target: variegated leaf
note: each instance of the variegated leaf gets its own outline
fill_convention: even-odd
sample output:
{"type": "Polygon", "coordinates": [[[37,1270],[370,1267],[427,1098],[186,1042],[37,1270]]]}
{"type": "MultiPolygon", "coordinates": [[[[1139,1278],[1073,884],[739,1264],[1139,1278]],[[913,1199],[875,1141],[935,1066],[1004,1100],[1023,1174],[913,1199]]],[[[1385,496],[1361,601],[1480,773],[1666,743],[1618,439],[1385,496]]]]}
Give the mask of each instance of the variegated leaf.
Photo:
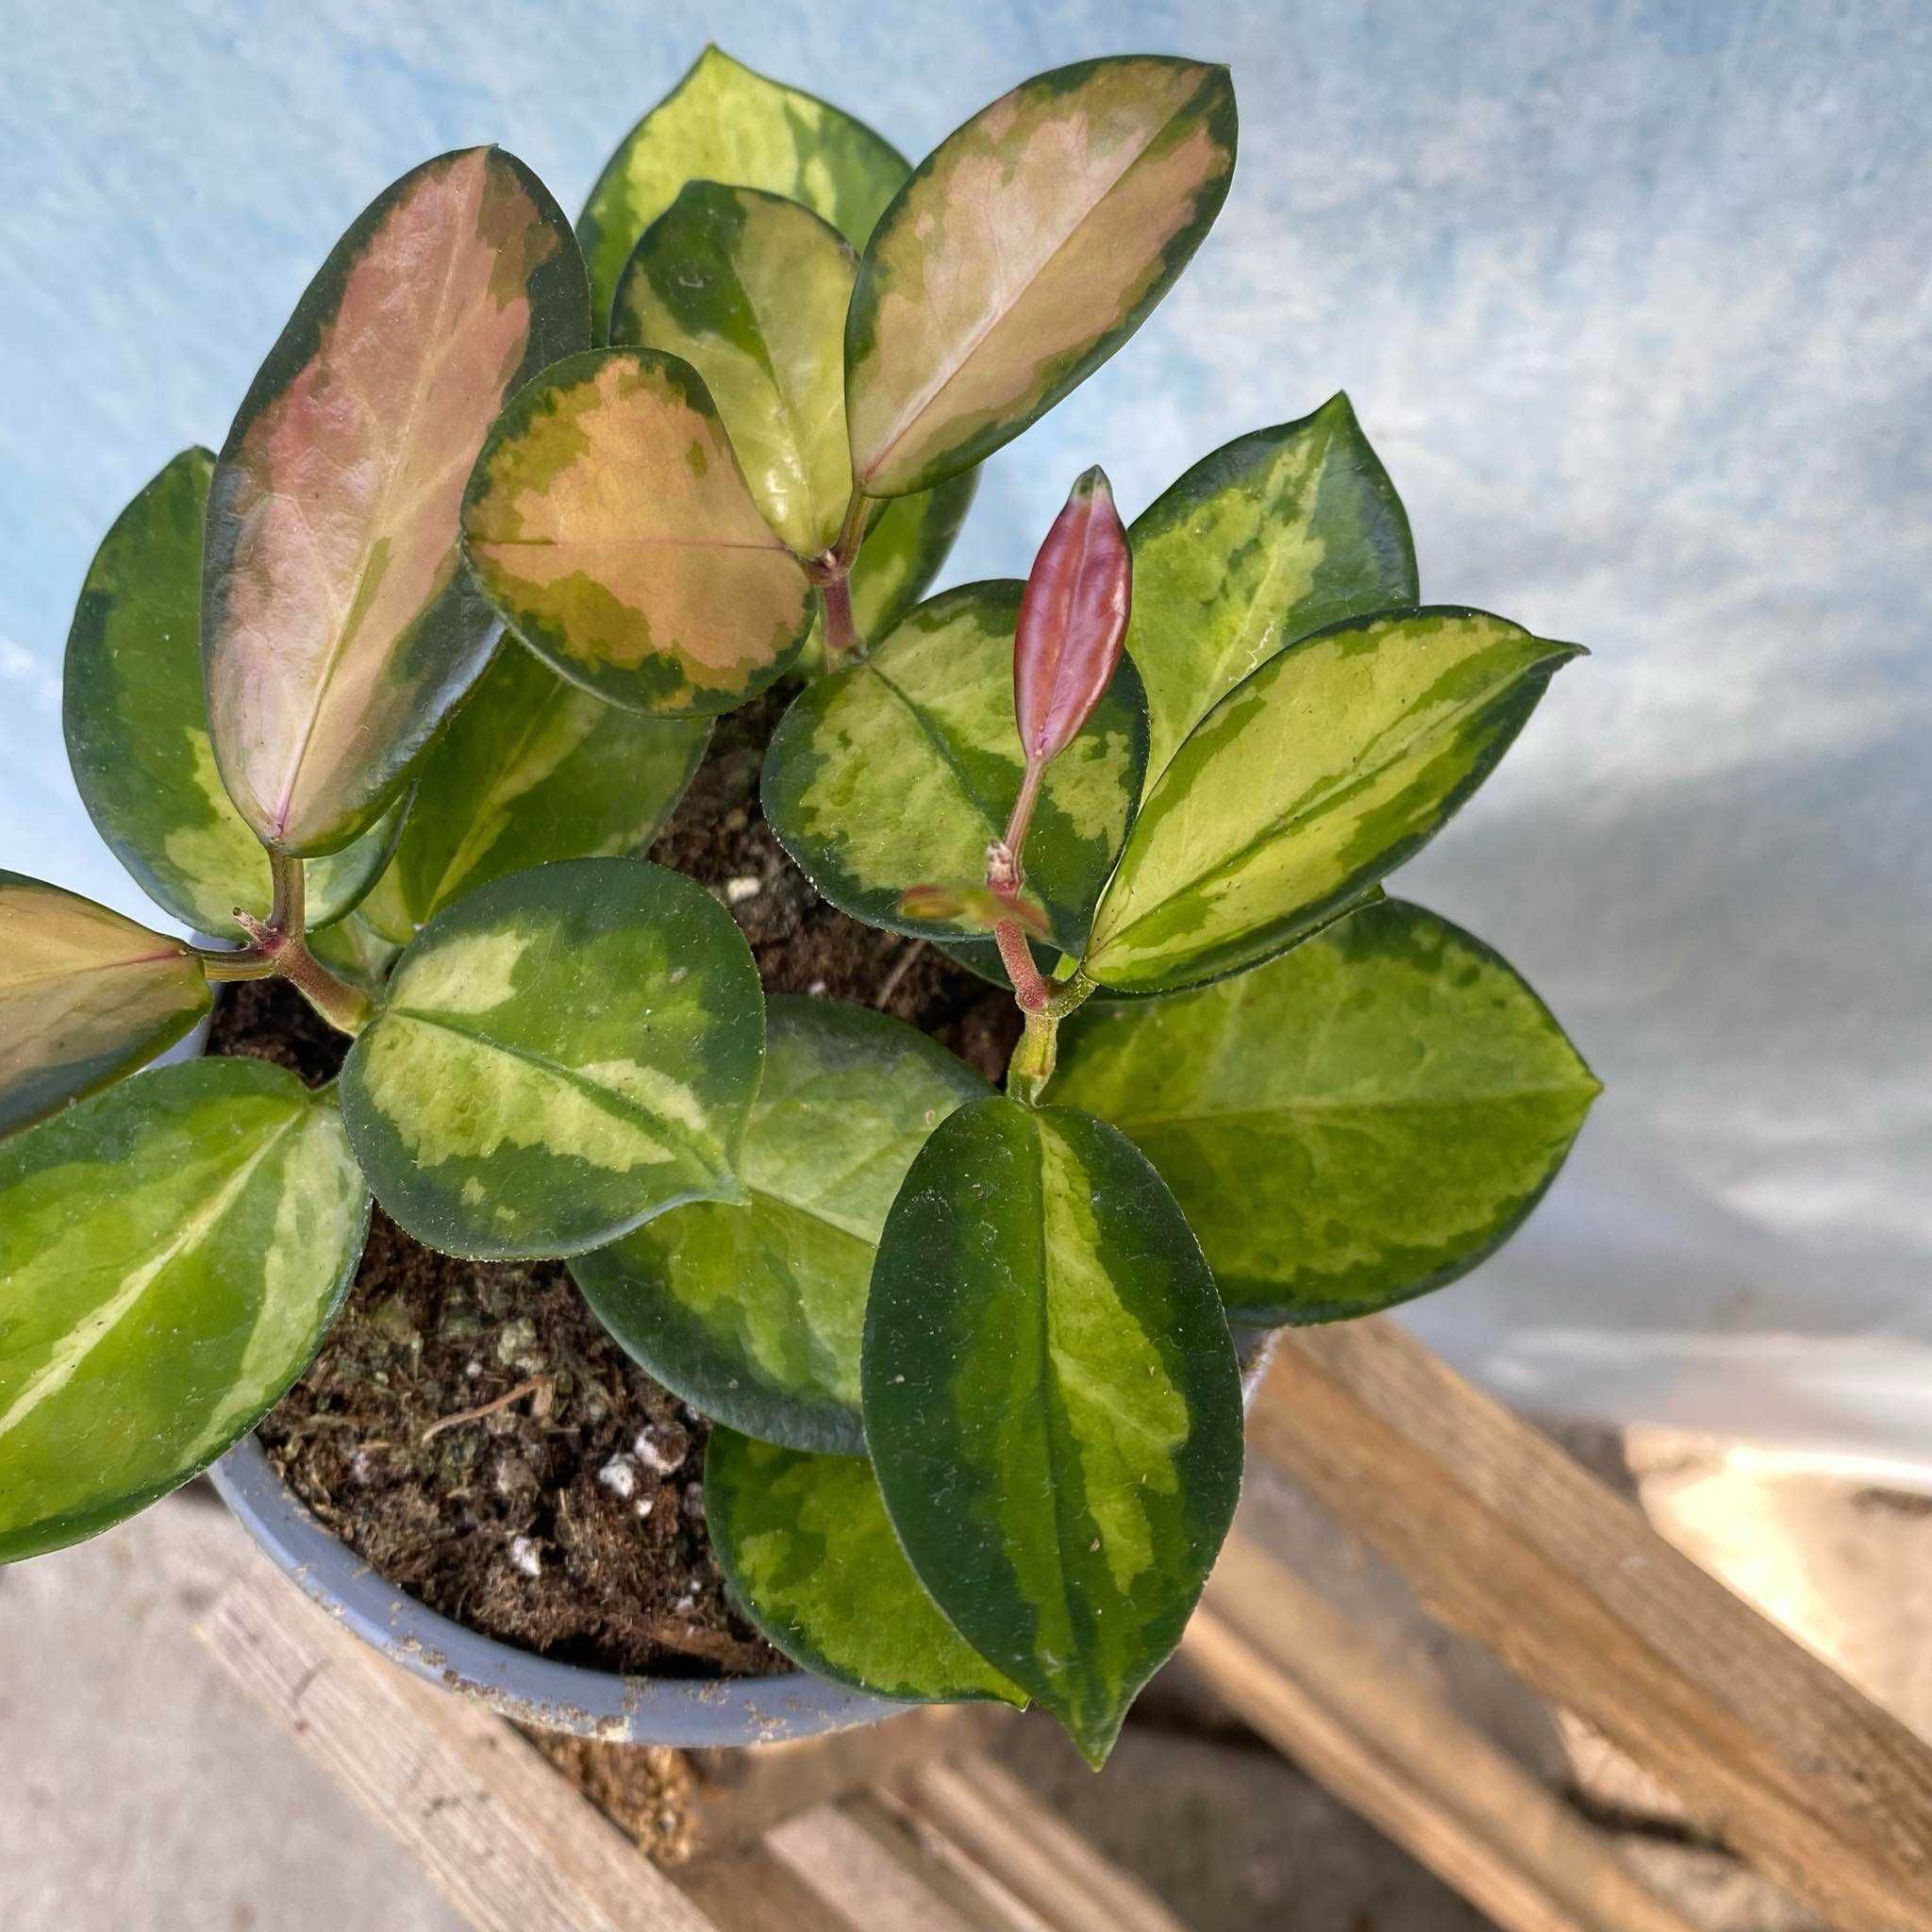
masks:
{"type": "Polygon", "coordinates": [[[495,618],[458,569],[458,514],[470,467],[505,398],[533,373],[588,341],[588,295],[582,261],[563,215],[523,163],[496,149],[472,148],[425,163],[389,188],[354,224],[308,288],[245,398],[215,469],[207,534],[203,645],[213,745],[222,774],[244,820],[266,843],[301,855],[336,850],[376,818],[442,720],[485,666],[496,637],[495,618]]]}
{"type": "Polygon", "coordinates": [[[1495,765],[1540,700],[1551,675],[1580,648],[1540,639],[1504,619],[1451,607],[1435,607],[1349,622],[1314,634],[1276,654],[1220,701],[1185,740],[1148,795],[1094,920],[1084,970],[1104,986],[1132,992],[1171,991],[1253,967],[1315,931],[1426,843],[1495,765]]]}
{"type": "Polygon", "coordinates": [[[1449,1283],[1494,1251],[1518,1228],[1558,1171],[1600,1087],[1541,1001],[1500,958],[1457,927],[1414,906],[1392,901],[1354,914],[1265,967],[1193,992],[1153,1001],[1091,1002],[1061,1025],[1053,1099],[1091,1110],[1124,1129],[1168,1181],[1203,1246],[1233,1319],[1245,1323],[1314,1322],[1370,1313],[1449,1283]]]}
{"type": "Polygon", "coordinates": [[[1201,718],[1237,684],[1297,638],[1343,620],[1415,604],[1419,594],[1413,547],[1404,508],[1343,394],[1337,395],[1307,418],[1241,437],[1202,459],[1139,517],[1131,529],[1135,604],[1126,644],[1147,685],[1150,717],[1149,789],[1201,718]]]}
{"type": "MultiPolygon", "coordinates": [[[[924,922],[901,914],[899,897],[910,886],[983,878],[986,846],[1003,832],[1022,782],[1024,764],[1012,707],[1012,645],[1023,585],[1005,581],[961,587],[919,606],[865,661],[814,683],[791,708],[771,742],[763,777],[763,808],[774,831],[824,898],[870,924],[933,937],[979,935],[973,921],[924,922]]],[[[1094,903],[1128,829],[1145,757],[1144,708],[1138,674],[1124,661],[1087,727],[1047,771],[1026,847],[1026,890],[1046,910],[1056,945],[1076,954],[1090,926],[1094,903]]]]}
{"type": "Polygon", "coordinates": [[[846,512],[853,484],[843,411],[842,329],[858,259],[837,230],[801,205],[765,192],[700,180],[690,183],[644,234],[623,273],[612,311],[611,341],[668,352],[691,363],[704,379],[757,506],[775,533],[802,558],[831,549],[846,512]]]}
{"type": "Polygon", "coordinates": [[[969,1647],[928,1597],[900,1548],[865,1457],[807,1453],[760,1441],[715,1425],[708,1441],[703,1485],[709,1540],[733,1595],[768,1640],[796,1662],[829,1679],[876,1695],[914,1702],[996,1700],[1024,1706],[1026,1696],[969,1647]]]}
{"type": "Polygon", "coordinates": [[[185,1482],[255,1425],[312,1357],[353,1277],[368,1220],[368,1197],[329,1092],[308,1092],[291,1073],[258,1060],[219,1058],[156,1069],[0,1145],[0,1563],[39,1554],[101,1531],[185,1482]]]}
{"type": "Polygon", "coordinates": [[[701,886],[639,859],[589,858],[520,872],[472,892],[433,918],[391,972],[382,1007],[350,1051],[341,1079],[342,1111],[356,1152],[384,1208],[412,1235],[445,1252],[490,1259],[570,1255],[609,1242],[664,1210],[693,1200],[742,1200],[734,1167],[763,1058],[763,999],[749,951],[734,922],[701,886]]]}
{"type": "MultiPolygon", "coordinates": [[[[96,828],[139,884],[165,909],[200,932],[239,939],[235,908],[265,918],[273,896],[268,856],[223,787],[209,734],[200,648],[202,536],[214,457],[195,447],[174,458],[122,512],[90,566],[68,641],[64,671],[64,731],[75,781],[96,828]]],[[[306,862],[306,915],[311,927],[329,924],[354,907],[386,863],[404,817],[401,801],[344,850],[306,862]]]]}
{"type": "Polygon", "coordinates": [[[805,571],[758,513],[703,380],[680,358],[651,350],[614,349],[570,358],[526,387],[503,412],[477,462],[462,509],[466,550],[479,581],[517,634],[560,673],[615,703],[663,715],[714,714],[737,707],[784,673],[804,642],[811,604],[805,571]]]}
{"type": "Polygon", "coordinates": [[[526,650],[504,648],[424,762],[408,821],[377,910],[390,936],[405,942],[443,905],[507,874],[558,859],[641,853],[681,795],[709,741],[710,722],[653,719],[615,707],[559,677],[526,650]]]}
{"type": "Polygon", "coordinates": [[[848,402],[855,475],[867,494],[891,496],[926,489],[990,455],[1043,413],[1125,342],[1181,273],[1219,211],[1231,177],[1236,145],[1236,106],[1226,69],[1178,59],[1132,56],[1084,62],[1032,78],[972,118],[920,165],[880,219],[862,260],[845,333],[848,402]]]}
{"type": "Polygon", "coordinates": [[[624,267],[639,239],[692,178],[765,190],[806,206],[840,231],[855,249],[863,247],[879,214],[909,170],[904,158],[876,134],[848,114],[800,91],[771,81],[709,45],[681,81],[621,142],[591,192],[576,230],[590,267],[596,324],[601,337],[624,267]]]}
{"type": "Polygon", "coordinates": [[[1232,1517],[1242,1465],[1242,1415],[1236,1360],[1214,1282],[1179,1208],[1158,1174],[1117,1129],[1069,1108],[1036,1109],[998,1096],[963,1107],[939,1126],[914,1161],[884,1227],[867,1311],[862,1371],[864,1427],[889,1515],[919,1579],[967,1642],[1060,1720],[1094,1764],[1105,1759],[1134,1694],[1176,1643],[1232,1517]]]}
{"type": "Polygon", "coordinates": [[[0,1132],[10,1130],[133,1071],[190,1031],[210,1007],[209,991],[201,967],[182,941],[153,932],[92,901],[23,875],[0,870],[0,1132]]]}
{"type": "Polygon", "coordinates": [[[308,950],[323,964],[371,996],[378,996],[403,942],[387,940],[357,911],[338,923],[308,937],[308,950]]]}
{"type": "Polygon", "coordinates": [[[864,1308],[879,1230],[908,1164],[934,1126],[965,1101],[987,1095],[986,1084],[925,1035],[884,1015],[825,1000],[774,997],[768,1006],[768,1058],[739,1165],[749,1206],[693,1205],[664,1215],[614,1245],[575,1260],[571,1270],[597,1316],[636,1361],[699,1410],[750,1435],[797,1448],[863,1455],[858,1375],[864,1308]]]}

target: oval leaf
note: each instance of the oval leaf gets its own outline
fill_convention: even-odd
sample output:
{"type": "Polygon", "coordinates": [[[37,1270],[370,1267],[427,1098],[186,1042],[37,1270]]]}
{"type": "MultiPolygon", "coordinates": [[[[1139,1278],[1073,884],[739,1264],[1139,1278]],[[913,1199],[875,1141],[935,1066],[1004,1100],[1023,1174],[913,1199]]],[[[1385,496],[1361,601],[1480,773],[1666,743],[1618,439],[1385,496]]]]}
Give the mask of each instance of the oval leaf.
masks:
{"type": "Polygon", "coordinates": [[[512,872],[558,859],[635,855],[647,845],[681,796],[709,741],[710,722],[652,719],[614,707],[561,678],[527,651],[511,647],[501,652],[425,762],[381,908],[390,935],[406,942],[441,906],[512,872]]]}
{"type": "Polygon", "coordinates": [[[715,1425],[708,1441],[704,1474],[707,1524],[714,1552],[734,1596],[766,1638],[795,1661],[824,1676],[878,1696],[919,1702],[994,1700],[1024,1706],[1026,1695],[971,1649],[928,1597],[901,1551],[869,1463],[861,1457],[809,1454],[759,1441],[715,1425]]]}
{"type": "Polygon", "coordinates": [[[982,459],[1037,419],[1124,344],[1178,276],[1219,211],[1234,167],[1235,102],[1226,69],[1178,59],[1135,57],[1087,61],[1033,78],[972,118],[920,165],[881,218],[862,259],[844,340],[854,473],[868,494],[891,496],[924,489],[982,459]]]}
{"type": "Polygon", "coordinates": [[[243,818],[263,841],[293,854],[336,850],[376,817],[441,722],[486,665],[497,633],[492,613],[458,569],[458,513],[471,464],[504,400],[525,377],[588,341],[588,295],[581,258],[560,211],[523,163],[493,148],[451,153],[413,170],[376,198],[332,251],[248,391],[215,470],[207,535],[203,644],[213,745],[223,777],[243,818]]]}
{"type": "Polygon", "coordinates": [[[1150,791],[1095,918],[1085,971],[1104,986],[1135,992],[1174,990],[1250,968],[1307,937],[1423,846],[1487,776],[1535,708],[1553,673],[1580,648],[1540,639],[1497,616],[1437,606],[1339,625],[1289,646],[1239,685],[1191,732],[1150,791]]]}
{"type": "MultiPolygon", "coordinates": [[[[68,641],[64,670],[63,726],[75,781],[96,829],[150,898],[198,932],[240,939],[236,907],[265,918],[274,898],[267,854],[226,793],[216,762],[208,728],[200,646],[202,536],[214,457],[198,447],[177,455],[119,516],[90,566],[68,641]]],[[[311,930],[341,918],[359,900],[387,862],[404,816],[401,800],[373,828],[341,851],[306,863],[306,907],[311,930]]]]}
{"type": "Polygon", "coordinates": [[[600,332],[608,317],[620,275],[640,237],[671,205],[686,182],[700,178],[767,191],[806,206],[840,231],[855,249],[863,247],[878,216],[909,170],[905,158],[862,123],[806,92],[771,81],[710,45],[670,94],[642,118],[619,145],[591,192],[577,229],[591,278],[594,312],[600,332]]]}
{"type": "MultiPolygon", "coordinates": [[[[810,686],[788,711],[769,747],[762,784],[763,809],[775,834],[825,899],[870,924],[931,937],[979,935],[971,917],[919,921],[900,912],[900,896],[912,886],[983,878],[987,844],[1002,835],[1023,781],[1024,764],[1012,709],[1012,646],[1023,585],[992,581],[950,591],[916,608],[866,660],[810,686]]],[[[1128,828],[1145,756],[1144,712],[1138,675],[1124,660],[1085,730],[1047,770],[1025,851],[1025,890],[1045,908],[1057,946],[1077,953],[1091,923],[1093,906],[1128,828]]]]}
{"type": "Polygon", "coordinates": [[[612,342],[666,351],[692,364],[707,386],[756,504],[774,531],[801,558],[816,557],[833,547],[853,489],[844,421],[841,341],[858,258],[837,231],[801,205],[763,192],[695,180],[644,233],[620,281],[610,324],[612,342]]]}
{"type": "Polygon", "coordinates": [[[1240,681],[1297,639],[1339,622],[1416,603],[1420,592],[1407,513],[1344,395],[1339,394],[1307,418],[1238,438],[1195,464],[1137,519],[1131,530],[1136,598],[1126,643],[1146,683],[1150,713],[1149,789],[1201,718],[1240,681]]]}
{"type": "Polygon", "coordinates": [[[36,1555],[98,1532],[182,1484],[253,1427],[311,1359],[354,1275],[368,1221],[368,1196],[328,1092],[309,1093],[291,1074],[260,1061],[219,1058],[152,1071],[0,1146],[0,1562],[36,1555]]]}
{"type": "Polygon", "coordinates": [[[1079,478],[1039,551],[1026,584],[1016,631],[1014,658],[1015,714],[1024,753],[1029,760],[1054,758],[1084,724],[1109,684],[1119,662],[1131,605],[1132,562],[1108,479],[1096,465],[1079,478]]]}
{"type": "Polygon", "coordinates": [[[742,1198],[733,1174],[743,1125],[758,1086],[763,1048],[762,994],[747,946],[727,913],[696,883],[640,860],[592,858],[520,872],[469,894],[431,921],[391,971],[382,1009],[352,1047],[341,1074],[341,1108],[356,1152],[384,1208],[416,1238],[445,1252],[491,1260],[573,1254],[608,1243],[663,1210],[692,1200],[742,1198]]]}
{"type": "Polygon", "coordinates": [[[1420,908],[1393,901],[1352,915],[1268,966],[1201,991],[1162,1000],[1087,1005],[1061,1025],[1054,1099],[1094,1111],[1124,1130],[1171,1186],[1205,1250],[1233,1320],[1247,1324],[1305,1323],[1367,1314],[1447,1284],[1494,1252],[1524,1220],[1560,1168],[1599,1086],[1541,1002],[1501,958],[1468,934],[1420,908]]]}
{"type": "Polygon", "coordinates": [[[0,1132],[7,1132],[130,1073],[188,1033],[209,1009],[211,1000],[202,968],[183,942],[152,931],[88,899],[10,872],[0,871],[0,1132]]]}
{"type": "Polygon", "coordinates": [[[701,1411],[750,1435],[798,1448],[863,1455],[858,1376],[864,1309],[879,1230],[908,1166],[936,1124],[966,1101],[987,1095],[986,1084],[925,1035],[884,1015],[822,999],[774,998],[768,1004],[768,1059],[738,1168],[749,1206],[688,1206],[572,1264],[572,1272],[602,1324],[651,1374],[701,1411]]]}
{"type": "Polygon", "coordinates": [[[386,940],[361,915],[355,913],[321,932],[309,935],[308,949],[318,960],[362,991],[378,998],[390,969],[401,950],[401,942],[386,940]]]}
{"type": "Polygon", "coordinates": [[[1177,1206],[1157,1174],[1116,1128],[1069,1108],[1034,1109],[999,1096],[964,1107],[938,1128],[913,1163],[882,1235],[867,1313],[862,1373],[864,1425],[890,1518],[921,1582],[970,1644],[1063,1722],[1091,1762],[1104,1759],[1134,1694],[1176,1643],[1229,1524],[1241,1483],[1242,1420],[1237,1363],[1213,1280],[1177,1206]]]}
{"type": "Polygon", "coordinates": [[[736,708],[784,673],[805,640],[811,608],[805,571],[758,514],[703,381],[687,362],[656,351],[618,349],[569,358],[522,391],[501,416],[476,464],[462,511],[466,549],[479,581],[520,638],[560,673],[613,702],[666,715],[711,714],[736,708]]]}

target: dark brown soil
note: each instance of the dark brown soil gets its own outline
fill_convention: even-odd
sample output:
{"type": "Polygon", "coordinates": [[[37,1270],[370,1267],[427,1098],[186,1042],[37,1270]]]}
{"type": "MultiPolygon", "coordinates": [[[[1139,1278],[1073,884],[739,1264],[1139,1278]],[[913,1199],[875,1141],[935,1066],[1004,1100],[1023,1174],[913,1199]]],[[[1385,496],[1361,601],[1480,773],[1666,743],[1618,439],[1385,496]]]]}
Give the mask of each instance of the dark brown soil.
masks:
{"type": "MultiPolygon", "coordinates": [[[[706,1424],[635,1366],[590,1313],[561,1263],[482,1264],[444,1257],[416,1243],[378,1209],[352,1296],[320,1357],[259,1430],[273,1460],[315,1514],[384,1575],[432,1607],[485,1633],[565,1660],[632,1673],[754,1674],[790,1667],[728,1606],[705,1531],[701,1468],[706,1424]]],[[[789,692],[722,719],[708,758],[651,856],[712,886],[746,932],[767,988],[876,1005],[932,1034],[991,1078],[998,1078],[1019,1028],[1012,1001],[929,946],[860,925],[824,903],[775,843],[757,806],[758,762],[789,692]]],[[[216,1015],[211,1051],[269,1058],[315,1085],[335,1075],[346,1044],[282,981],[229,987],[216,1015]]]]}

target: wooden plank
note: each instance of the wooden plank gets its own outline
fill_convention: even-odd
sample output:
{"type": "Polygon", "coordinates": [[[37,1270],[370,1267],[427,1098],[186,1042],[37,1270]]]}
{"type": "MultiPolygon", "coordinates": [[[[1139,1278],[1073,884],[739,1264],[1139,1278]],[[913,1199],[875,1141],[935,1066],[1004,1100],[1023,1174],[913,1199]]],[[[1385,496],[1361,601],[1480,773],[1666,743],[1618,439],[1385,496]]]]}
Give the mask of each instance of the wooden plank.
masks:
{"type": "Polygon", "coordinates": [[[741,1932],[870,1932],[872,1921],[844,1913],[812,1889],[792,1867],[761,1844],[750,1844],[715,1857],[703,1857],[668,1874],[675,1885],[719,1926],[741,1932]]]}
{"type": "Polygon", "coordinates": [[[495,1715],[473,1702],[424,1684],[394,1667],[314,1607],[263,1563],[254,1562],[225,1589],[199,1628],[219,1664],[422,1864],[445,1899],[480,1932],[715,1932],[713,1921],[642,1857],[613,1824],[495,1715]]]}
{"type": "Polygon", "coordinates": [[[825,1902],[871,1932],[1015,1932],[1012,1923],[991,1920],[975,1901],[940,1895],[918,1856],[896,1828],[883,1828],[880,1819],[858,1801],[847,1800],[790,1819],[766,1836],[763,1846],[825,1902]]]}
{"type": "Polygon", "coordinates": [[[984,1757],[925,1765],[905,1775],[885,1795],[902,1804],[973,1876],[1018,1904],[1054,1932],[1186,1932],[1185,1926],[1147,1887],[1111,1863],[1047,1807],[1037,1793],[984,1757]]]}
{"type": "Polygon", "coordinates": [[[1932,1751],[1814,1657],[1663,1541],[1640,1516],[1538,1432],[1481,1395],[1392,1323],[1381,1319],[1293,1332],[1285,1339],[1250,1414],[1250,1442],[1372,1542],[1406,1574],[1434,1616],[1487,1644],[1540,1692],[1586,1718],[1674,1790],[1701,1824],[1844,1932],[1932,1932],[1932,1751]]]}
{"type": "Polygon", "coordinates": [[[854,1791],[889,1780],[923,1762],[939,1757],[969,1755],[989,1745],[1019,1714],[999,1705],[913,1707],[887,1722],[821,1738],[762,1745],[753,1750],[699,1750],[687,1754],[698,1780],[694,1798],[703,1854],[750,1842],[785,1819],[854,1791]]]}
{"type": "Polygon", "coordinates": [[[1206,1597],[1184,1637],[1181,1658],[1258,1733],[1431,1870],[1507,1932],[1696,1932],[1696,1927],[1638,1880],[1596,1832],[1416,1674],[1392,1669],[1379,1650],[1351,1631],[1329,1604],[1246,1539],[1237,1535],[1225,1546],[1206,1597]]]}

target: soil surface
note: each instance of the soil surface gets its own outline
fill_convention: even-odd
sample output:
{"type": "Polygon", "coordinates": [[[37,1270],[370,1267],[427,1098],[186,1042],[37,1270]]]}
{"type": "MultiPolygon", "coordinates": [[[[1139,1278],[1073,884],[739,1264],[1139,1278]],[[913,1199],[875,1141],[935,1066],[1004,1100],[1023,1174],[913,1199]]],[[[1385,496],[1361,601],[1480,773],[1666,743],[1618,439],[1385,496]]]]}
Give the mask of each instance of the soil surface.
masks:
{"type": "MultiPolygon", "coordinates": [[[[430,1607],[487,1634],[564,1660],[630,1673],[758,1674],[791,1668],[729,1606],[706,1535],[701,1471],[707,1424],[633,1364],[597,1323],[560,1263],[485,1264],[442,1256],[415,1242],[377,1208],[352,1295],[319,1357],[258,1431],[271,1457],[313,1513],[385,1576],[430,1607]]],[[[999,1077],[1020,1027],[1012,999],[926,944],[860,925],[821,900],[766,827],[756,797],[762,749],[791,693],[788,690],[720,720],[708,756],[650,856],[711,886],[746,932],[767,989],[871,1004],[924,1028],[992,1080],[999,1077]]],[[[334,1076],[347,1044],[284,982],[260,980],[225,989],[209,1050],[268,1058],[317,1085],[334,1076]]]]}

